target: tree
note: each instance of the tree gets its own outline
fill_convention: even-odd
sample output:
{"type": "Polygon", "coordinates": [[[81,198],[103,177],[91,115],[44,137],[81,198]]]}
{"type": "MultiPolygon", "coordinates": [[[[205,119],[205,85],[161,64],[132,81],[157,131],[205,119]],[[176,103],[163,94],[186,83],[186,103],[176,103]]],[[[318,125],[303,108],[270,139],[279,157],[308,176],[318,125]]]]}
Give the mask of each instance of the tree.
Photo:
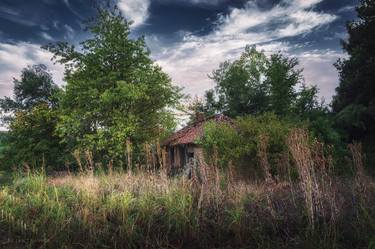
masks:
{"type": "Polygon", "coordinates": [[[189,121],[187,122],[191,124],[195,122],[202,118],[207,118],[216,114],[217,106],[216,107],[217,104],[213,90],[209,90],[205,92],[204,98],[198,98],[197,96],[189,101],[185,107],[184,106],[183,110],[188,116],[189,121]]]}
{"type": "Polygon", "coordinates": [[[34,167],[51,166],[55,169],[64,165],[62,157],[63,146],[54,132],[58,120],[57,109],[58,103],[56,98],[60,88],[53,82],[52,77],[45,65],[33,65],[22,70],[20,80],[14,78],[14,95],[13,99],[8,97],[0,100],[1,111],[7,116],[2,124],[7,124],[9,129],[5,143],[3,163],[9,166],[22,166],[26,164],[34,167]]]}
{"type": "Polygon", "coordinates": [[[64,43],[51,44],[45,47],[54,54],[57,61],[66,65],[65,78],[67,82],[66,90],[61,99],[61,115],[57,130],[61,138],[68,143],[71,149],[83,149],[93,151],[95,158],[110,160],[114,159],[118,162],[124,159],[126,148],[126,141],[131,140],[136,145],[155,138],[164,130],[170,128],[165,125],[170,123],[170,115],[168,110],[176,104],[180,97],[179,88],[172,86],[170,78],[150,58],[150,54],[143,38],[135,39],[130,38],[129,24],[117,10],[107,10],[99,9],[97,17],[87,24],[87,28],[93,38],[82,41],[80,51],[75,50],[74,46],[64,43]]]}
{"type": "Polygon", "coordinates": [[[217,112],[221,112],[232,117],[245,116],[249,114],[258,116],[270,112],[276,114],[281,120],[285,120],[308,127],[311,132],[322,141],[331,144],[338,144],[341,138],[334,129],[332,116],[322,102],[318,101],[318,88],[315,86],[307,86],[304,82],[302,75],[302,69],[298,69],[299,61],[295,58],[290,58],[280,53],[273,54],[268,57],[262,52],[258,52],[255,47],[247,47],[239,59],[232,62],[227,61],[221,64],[218,70],[214,71],[212,78],[217,84],[214,91],[212,90],[208,91],[204,102],[199,106],[201,110],[214,110],[217,112]]]}
{"type": "Polygon", "coordinates": [[[296,69],[296,66],[299,64],[297,58],[289,58],[284,56],[280,53],[270,55],[269,64],[266,71],[266,81],[270,88],[270,99],[271,109],[278,115],[287,115],[292,113],[292,107],[296,100],[297,94],[295,88],[297,84],[301,83],[302,76],[301,75],[302,69],[296,69]]]}
{"type": "Polygon", "coordinates": [[[226,61],[220,65],[219,69],[214,71],[211,77],[216,83],[215,92],[218,97],[218,101],[217,106],[219,111],[233,117],[249,114],[255,114],[264,112],[269,109],[269,93],[270,89],[267,81],[265,81],[264,74],[265,76],[268,64],[267,58],[262,52],[258,52],[255,47],[251,47],[247,46],[244,52],[239,59],[233,62],[226,61]]]}
{"type": "Polygon", "coordinates": [[[374,85],[375,72],[375,2],[371,0],[361,0],[357,10],[359,20],[350,22],[346,25],[349,36],[348,40],[342,42],[343,48],[348,54],[350,58],[344,59],[340,59],[336,64],[340,78],[340,83],[336,90],[336,95],[333,100],[332,105],[333,110],[336,114],[337,121],[337,125],[348,133],[348,140],[360,140],[373,137],[375,128],[375,83],[374,85]]]}
{"type": "MultiPolygon", "coordinates": [[[[295,115],[296,110],[301,103],[297,103],[300,98],[307,99],[299,94],[307,94],[304,92],[296,92],[296,86],[303,85],[302,69],[297,69],[298,61],[296,58],[288,58],[280,53],[272,54],[269,58],[262,52],[257,51],[255,47],[248,46],[239,59],[232,62],[227,61],[221,64],[219,68],[213,72],[212,78],[217,84],[214,92],[211,90],[206,93],[206,109],[216,109],[217,112],[223,112],[227,115],[234,117],[249,114],[261,114],[267,112],[273,112],[280,116],[286,116],[295,115]]],[[[318,92],[310,91],[313,95],[318,92]]],[[[315,95],[310,97],[316,97],[315,95]]]]}
{"type": "Polygon", "coordinates": [[[26,165],[34,168],[47,167],[53,170],[60,170],[65,168],[64,162],[65,158],[65,146],[60,143],[60,138],[54,133],[58,118],[58,114],[56,109],[52,109],[47,104],[43,103],[35,105],[30,111],[18,111],[9,126],[9,130],[6,144],[4,163],[10,166],[22,167],[26,165]]]}
{"type": "Polygon", "coordinates": [[[301,87],[300,91],[298,92],[297,97],[295,101],[294,110],[295,114],[301,117],[304,117],[309,115],[310,113],[318,110],[321,111],[324,109],[323,103],[319,102],[317,97],[318,93],[319,90],[318,90],[317,86],[312,86],[310,87],[305,84],[302,84],[301,87]]]}
{"type": "Polygon", "coordinates": [[[0,99],[0,106],[2,113],[4,122],[9,123],[14,116],[13,114],[19,111],[26,111],[30,110],[35,106],[39,104],[46,104],[51,107],[56,107],[57,103],[57,99],[56,97],[59,90],[58,86],[53,82],[51,74],[48,71],[46,66],[42,64],[37,65],[29,66],[22,70],[20,80],[16,79],[13,80],[14,87],[13,92],[14,95],[13,98],[7,97],[0,99]]]}

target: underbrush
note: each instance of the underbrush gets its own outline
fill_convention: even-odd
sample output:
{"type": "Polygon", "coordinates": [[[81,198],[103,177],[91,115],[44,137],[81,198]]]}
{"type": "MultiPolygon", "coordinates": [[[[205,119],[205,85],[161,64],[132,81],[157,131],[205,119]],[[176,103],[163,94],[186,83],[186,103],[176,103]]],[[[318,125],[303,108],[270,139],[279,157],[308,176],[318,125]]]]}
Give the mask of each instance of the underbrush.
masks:
{"type": "Polygon", "coordinates": [[[82,172],[78,175],[68,174],[64,176],[48,177],[42,173],[27,173],[15,178],[12,185],[0,190],[0,248],[263,248],[375,248],[375,181],[364,173],[363,162],[360,145],[356,144],[349,146],[355,173],[352,178],[339,178],[332,174],[330,159],[324,153],[319,143],[311,144],[306,133],[302,130],[296,130],[288,136],[287,144],[298,179],[289,177],[276,178],[269,172],[270,167],[264,150],[260,150],[261,165],[265,176],[263,181],[249,182],[237,177],[230,169],[220,169],[202,163],[189,179],[182,177],[168,177],[165,171],[153,172],[142,171],[134,172],[111,171],[107,173],[82,172]]]}
{"type": "Polygon", "coordinates": [[[311,220],[311,207],[306,205],[304,192],[299,185],[285,182],[272,185],[238,182],[232,183],[220,175],[220,184],[214,183],[208,186],[202,186],[186,179],[170,179],[162,174],[139,173],[135,175],[123,173],[115,173],[111,176],[107,175],[93,176],[86,175],[61,177],[51,179],[39,174],[30,175],[16,180],[13,187],[0,191],[2,246],[9,248],[170,248],[368,248],[374,243],[375,225],[375,192],[374,183],[368,179],[364,188],[360,182],[349,180],[338,180],[330,186],[335,200],[321,197],[320,210],[311,220]]]}

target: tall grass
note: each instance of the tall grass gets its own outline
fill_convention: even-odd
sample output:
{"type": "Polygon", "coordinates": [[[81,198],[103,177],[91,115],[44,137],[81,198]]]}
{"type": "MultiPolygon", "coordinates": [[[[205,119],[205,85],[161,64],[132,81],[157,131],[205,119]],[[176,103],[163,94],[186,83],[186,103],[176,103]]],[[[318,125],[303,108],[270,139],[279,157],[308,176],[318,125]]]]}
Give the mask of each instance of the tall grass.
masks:
{"type": "MultiPolygon", "coordinates": [[[[310,141],[306,132],[302,130],[294,130],[288,138],[288,146],[293,161],[292,165],[298,173],[298,181],[283,181],[272,179],[272,174],[266,174],[270,180],[256,183],[237,180],[231,172],[220,171],[215,167],[203,163],[192,179],[181,178],[169,178],[164,171],[159,173],[139,172],[130,174],[114,170],[109,174],[96,174],[82,172],[77,175],[47,177],[42,173],[29,174],[16,178],[12,186],[4,188],[0,191],[0,248],[370,248],[374,245],[375,223],[375,182],[364,174],[359,145],[352,145],[353,161],[358,173],[354,179],[338,179],[330,174],[331,161],[317,141],[310,141]]],[[[265,171],[269,170],[265,148],[267,139],[265,143],[260,151],[265,171]]]]}

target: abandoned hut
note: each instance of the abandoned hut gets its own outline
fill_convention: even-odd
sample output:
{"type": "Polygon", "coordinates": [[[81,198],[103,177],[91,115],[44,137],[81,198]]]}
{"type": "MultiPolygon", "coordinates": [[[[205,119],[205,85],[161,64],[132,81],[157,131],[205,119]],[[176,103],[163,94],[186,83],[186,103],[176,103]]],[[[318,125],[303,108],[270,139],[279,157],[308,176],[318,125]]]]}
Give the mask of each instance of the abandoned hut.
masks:
{"type": "Polygon", "coordinates": [[[180,130],[174,133],[162,143],[163,148],[166,153],[166,158],[165,164],[170,170],[175,172],[186,169],[190,165],[192,165],[196,162],[203,162],[203,151],[201,147],[196,143],[204,134],[204,125],[208,122],[226,123],[230,123],[233,121],[224,115],[219,114],[206,118],[202,115],[197,115],[195,122],[191,123],[180,130]]]}

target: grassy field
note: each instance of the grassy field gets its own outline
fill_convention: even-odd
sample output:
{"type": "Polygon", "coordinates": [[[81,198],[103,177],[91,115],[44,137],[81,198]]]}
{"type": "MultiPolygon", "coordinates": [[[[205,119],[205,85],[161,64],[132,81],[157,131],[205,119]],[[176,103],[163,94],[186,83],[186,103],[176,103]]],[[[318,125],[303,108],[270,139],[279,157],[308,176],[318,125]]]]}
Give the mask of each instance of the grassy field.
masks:
{"type": "Polygon", "coordinates": [[[375,249],[375,180],[365,174],[360,146],[356,145],[349,146],[352,156],[354,176],[348,177],[337,177],[330,168],[331,161],[320,149],[316,150],[304,141],[306,136],[296,134],[294,139],[288,143],[290,154],[294,162],[286,172],[294,172],[298,177],[274,177],[270,172],[265,153],[260,163],[264,172],[264,178],[251,181],[244,179],[233,168],[221,169],[203,163],[193,173],[191,179],[167,176],[166,171],[110,171],[106,173],[87,171],[76,174],[68,174],[52,177],[41,173],[25,172],[14,178],[12,182],[0,188],[0,248],[227,248],[257,248],[261,249],[282,248],[330,248],[334,249],[344,248],[375,249]]]}
{"type": "Polygon", "coordinates": [[[2,189],[0,193],[1,220],[0,237],[1,248],[373,248],[375,240],[375,182],[365,177],[354,180],[336,180],[332,182],[320,182],[315,190],[309,195],[303,185],[287,182],[254,184],[237,181],[233,182],[225,175],[219,173],[205,184],[181,178],[169,178],[163,174],[141,173],[136,174],[122,173],[115,173],[111,175],[84,175],[49,178],[40,174],[34,174],[16,179],[13,185],[2,189]]]}

